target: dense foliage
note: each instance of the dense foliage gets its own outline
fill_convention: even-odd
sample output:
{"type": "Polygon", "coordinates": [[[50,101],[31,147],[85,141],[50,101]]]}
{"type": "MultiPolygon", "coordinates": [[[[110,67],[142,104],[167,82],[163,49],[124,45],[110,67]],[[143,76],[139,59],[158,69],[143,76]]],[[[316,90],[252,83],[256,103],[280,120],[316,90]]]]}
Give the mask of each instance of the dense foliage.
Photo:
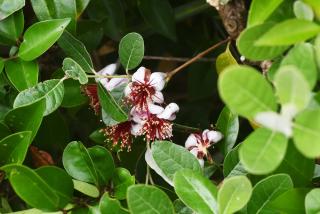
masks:
{"type": "Polygon", "coordinates": [[[0,110],[0,213],[44,213],[167,214],[291,213],[303,213],[312,214],[320,212],[320,191],[319,187],[320,169],[320,86],[319,82],[320,60],[320,4],[318,0],[254,0],[250,1],[236,0],[111,0],[0,0],[0,110]]]}

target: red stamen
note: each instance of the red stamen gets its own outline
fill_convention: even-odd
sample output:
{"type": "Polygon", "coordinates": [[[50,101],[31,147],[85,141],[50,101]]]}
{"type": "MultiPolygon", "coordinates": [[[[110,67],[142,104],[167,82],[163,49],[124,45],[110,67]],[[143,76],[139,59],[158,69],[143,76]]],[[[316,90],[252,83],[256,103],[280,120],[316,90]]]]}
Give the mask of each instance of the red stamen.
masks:
{"type": "Polygon", "coordinates": [[[125,121],[127,122],[120,123],[116,125],[108,127],[107,127],[103,130],[105,133],[106,138],[107,136],[107,140],[110,140],[114,146],[118,145],[120,142],[120,148],[122,149],[127,148],[127,152],[131,150],[132,139],[131,132],[131,122],[129,121],[125,121]]]}
{"type": "Polygon", "coordinates": [[[144,124],[142,129],[142,133],[145,134],[147,141],[162,140],[167,139],[172,137],[172,124],[170,121],[163,119],[158,118],[156,115],[153,115],[151,114],[148,119],[144,124]]]}
{"type": "Polygon", "coordinates": [[[96,113],[94,114],[99,114],[101,106],[100,108],[100,105],[97,90],[97,85],[95,84],[89,84],[82,87],[82,91],[89,97],[90,101],[90,105],[94,111],[96,113]]]}

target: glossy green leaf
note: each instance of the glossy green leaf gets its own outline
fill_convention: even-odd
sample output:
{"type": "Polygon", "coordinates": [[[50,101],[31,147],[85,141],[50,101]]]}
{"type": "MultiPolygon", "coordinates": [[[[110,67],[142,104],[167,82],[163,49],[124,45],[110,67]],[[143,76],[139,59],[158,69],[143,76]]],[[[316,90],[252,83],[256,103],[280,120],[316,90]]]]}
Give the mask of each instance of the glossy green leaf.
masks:
{"type": "Polygon", "coordinates": [[[0,0],[0,20],[2,20],[9,16],[15,12],[19,10],[25,6],[25,0],[0,0]]]}
{"type": "Polygon", "coordinates": [[[174,214],[174,208],[172,203],[168,196],[161,190],[153,186],[141,185],[134,185],[129,188],[127,194],[127,200],[130,213],[135,214],[139,214],[143,213],[148,214],[174,214]]]}
{"type": "Polygon", "coordinates": [[[70,21],[70,19],[54,19],[52,20],[48,20],[39,22],[34,24],[28,28],[24,35],[24,40],[21,44],[19,50],[19,57],[26,61],[30,61],[40,56],[52,46],[59,38],[70,21]]]}
{"type": "Polygon", "coordinates": [[[239,156],[239,149],[241,145],[242,144],[239,144],[229,152],[226,156],[223,163],[223,171],[224,177],[229,177],[241,175],[247,175],[248,173],[244,168],[240,161],[239,156]]]}
{"type": "Polygon", "coordinates": [[[248,178],[244,176],[233,176],[235,177],[228,178],[223,181],[222,185],[219,190],[218,195],[218,197],[219,213],[224,214],[229,214],[234,213],[239,210],[243,208],[246,205],[250,198],[252,193],[252,187],[250,182],[248,178]]]}
{"type": "Polygon", "coordinates": [[[318,1],[316,0],[303,0],[303,1],[312,7],[314,12],[318,19],[319,19],[320,15],[320,6],[318,1]]]}
{"type": "Polygon", "coordinates": [[[7,164],[13,163],[22,164],[26,156],[29,146],[31,142],[31,132],[29,131],[26,131],[22,132],[18,132],[14,134],[8,136],[4,138],[0,141],[0,155],[1,157],[0,162],[0,166],[7,164]]]}
{"type": "Polygon", "coordinates": [[[300,42],[304,41],[313,37],[320,32],[320,25],[314,23],[310,21],[298,19],[291,19],[284,21],[275,25],[270,29],[260,38],[255,42],[255,45],[262,46],[270,46],[291,45],[300,42]]]}
{"type": "Polygon", "coordinates": [[[320,212],[320,189],[318,188],[312,190],[306,195],[305,200],[305,205],[306,213],[309,214],[315,214],[320,212]]]}
{"type": "Polygon", "coordinates": [[[220,95],[223,100],[232,111],[250,119],[254,118],[258,112],[273,111],[276,109],[276,100],[271,86],[258,71],[252,68],[244,66],[231,66],[226,69],[220,76],[218,82],[218,86],[220,95]]]}
{"type": "Polygon", "coordinates": [[[127,114],[124,111],[121,107],[116,101],[114,97],[112,96],[110,92],[105,89],[99,82],[98,85],[98,95],[101,107],[112,119],[118,122],[123,122],[127,120],[128,118],[127,114]]]}
{"type": "Polygon", "coordinates": [[[177,172],[174,177],[174,187],[175,191],[181,200],[195,212],[195,213],[204,214],[218,213],[217,194],[217,189],[210,180],[204,177],[200,174],[188,169],[184,169],[177,172]]]}
{"type": "Polygon", "coordinates": [[[288,175],[284,174],[275,174],[277,175],[272,175],[260,181],[255,185],[253,189],[251,198],[247,205],[247,212],[250,213],[254,213],[258,214],[263,213],[268,213],[273,212],[267,209],[268,204],[280,195],[290,189],[293,188],[293,184],[291,179],[288,175]]]}
{"type": "Polygon", "coordinates": [[[126,70],[130,70],[136,68],[141,62],[144,56],[144,41],[141,35],[137,33],[130,33],[121,39],[119,46],[119,53],[120,61],[123,66],[126,70]]]}
{"type": "Polygon", "coordinates": [[[85,72],[79,64],[72,59],[70,58],[65,58],[63,62],[63,66],[62,68],[67,76],[73,78],[71,79],[77,80],[81,83],[79,84],[85,84],[88,82],[88,78],[85,72]]]}
{"type": "Polygon", "coordinates": [[[257,129],[249,135],[242,144],[239,151],[239,155],[241,163],[242,163],[247,171],[254,174],[266,174],[271,172],[277,168],[281,163],[285,155],[288,141],[284,135],[280,133],[271,131],[271,130],[263,128],[257,129]]]}
{"type": "Polygon", "coordinates": [[[216,125],[218,129],[223,135],[224,137],[220,143],[216,145],[222,150],[222,151],[224,155],[228,155],[226,154],[231,151],[234,145],[235,145],[239,130],[239,120],[237,115],[233,113],[226,107],[224,107],[220,114],[216,125]]]}
{"type": "Polygon", "coordinates": [[[105,193],[102,197],[99,204],[99,207],[101,214],[107,214],[111,213],[120,214],[124,214],[129,213],[124,209],[122,208],[120,202],[117,200],[109,197],[108,193],[105,193]]]}
{"type": "Polygon", "coordinates": [[[74,60],[81,66],[84,71],[89,73],[92,72],[93,68],[93,64],[90,56],[82,42],[78,40],[67,31],[65,31],[59,39],[58,44],[63,50],[66,54],[66,55],[70,57],[74,60]]]}
{"type": "Polygon", "coordinates": [[[156,1],[158,0],[139,0],[138,2],[138,6],[139,10],[145,21],[154,31],[159,33],[167,37],[172,40],[176,40],[175,22],[174,17],[174,12],[168,0],[156,1]]]}
{"type": "Polygon", "coordinates": [[[253,0],[251,3],[248,17],[247,26],[248,27],[250,27],[254,25],[262,24],[277,8],[283,1],[284,0],[272,0],[264,2],[259,0],[253,0]]]}
{"type": "Polygon", "coordinates": [[[313,89],[316,83],[317,79],[317,68],[316,64],[315,59],[314,49],[311,44],[307,43],[300,43],[293,47],[283,59],[281,63],[281,66],[290,65],[292,65],[298,68],[301,73],[309,83],[310,89],[313,89]]]}
{"type": "Polygon", "coordinates": [[[11,132],[9,128],[5,123],[1,122],[0,123],[0,139],[1,139],[11,134],[11,132]]]}
{"type": "Polygon", "coordinates": [[[97,187],[93,185],[82,181],[76,180],[73,179],[72,182],[73,180],[74,189],[86,195],[94,198],[98,198],[100,193],[97,187]]]}
{"type": "Polygon", "coordinates": [[[131,175],[129,171],[127,169],[123,168],[116,168],[114,174],[112,178],[112,182],[114,187],[114,192],[113,196],[117,199],[119,200],[123,200],[127,198],[126,197],[127,190],[130,186],[135,184],[135,177],[131,175]]]}
{"type": "Polygon", "coordinates": [[[227,67],[231,65],[236,65],[238,64],[236,60],[233,56],[229,48],[229,43],[225,51],[225,52],[222,53],[217,57],[216,62],[216,69],[218,74],[219,74],[227,67]]]}
{"type": "Polygon", "coordinates": [[[294,11],[295,15],[298,19],[302,19],[312,21],[314,17],[314,14],[312,8],[307,4],[302,1],[295,1],[294,4],[294,11]]]}
{"type": "Polygon", "coordinates": [[[78,106],[80,106],[86,103],[88,99],[83,93],[81,90],[81,86],[79,82],[71,79],[68,79],[64,81],[64,85],[65,91],[64,96],[62,101],[61,106],[65,108],[72,108],[78,106]]]}
{"type": "Polygon", "coordinates": [[[60,105],[62,101],[64,94],[64,90],[63,81],[61,80],[56,79],[52,79],[42,82],[38,83],[36,86],[25,90],[19,93],[14,102],[13,107],[16,108],[23,106],[29,105],[40,100],[45,99],[46,103],[46,109],[44,113],[44,116],[49,114],[56,110],[60,105]]]}
{"type": "Polygon", "coordinates": [[[320,109],[315,109],[317,110],[306,110],[297,115],[295,119],[293,130],[293,136],[294,142],[298,150],[305,156],[311,158],[315,158],[320,156],[320,109]]]}
{"type": "Polygon", "coordinates": [[[11,130],[15,132],[24,131],[31,131],[31,141],[34,139],[41,124],[44,112],[46,107],[45,106],[45,102],[42,100],[39,101],[34,103],[30,105],[24,106],[17,108],[13,109],[6,114],[4,120],[6,124],[11,130]]]}
{"type": "Polygon", "coordinates": [[[12,60],[6,61],[5,66],[6,73],[10,81],[15,87],[18,91],[21,91],[34,86],[38,83],[38,77],[39,69],[38,65],[36,61],[24,61],[20,59],[16,59],[12,60]]]}
{"type": "Polygon", "coordinates": [[[78,17],[81,15],[88,5],[90,1],[91,0],[76,0],[77,18],[78,17]]]}
{"type": "Polygon", "coordinates": [[[237,47],[241,55],[242,55],[249,59],[257,61],[261,60],[272,59],[282,54],[288,47],[289,46],[272,46],[274,47],[266,46],[262,46],[260,45],[258,46],[255,44],[257,40],[274,25],[273,23],[267,23],[248,28],[241,32],[240,36],[237,40],[237,47]]]}
{"type": "Polygon", "coordinates": [[[157,141],[152,143],[151,152],[152,150],[152,155],[156,163],[166,176],[171,180],[173,180],[174,174],[180,170],[185,169],[190,169],[196,172],[201,173],[202,171],[201,167],[198,161],[195,156],[191,154],[188,150],[181,146],[173,143],[169,141],[157,141]]]}
{"type": "Polygon", "coordinates": [[[310,102],[311,94],[308,83],[304,77],[301,73],[296,67],[292,66],[282,66],[276,74],[275,76],[274,83],[276,89],[276,93],[279,98],[280,103],[283,105],[294,105],[296,111],[300,111],[304,109],[310,102]]]}
{"type": "Polygon", "coordinates": [[[5,19],[1,21],[0,22],[0,43],[4,44],[15,45],[20,36],[23,31],[24,25],[24,18],[23,11],[21,10],[19,10],[5,19]]]}
{"type": "Polygon", "coordinates": [[[174,205],[175,211],[176,214],[193,214],[193,213],[192,209],[191,209],[185,205],[184,204],[180,199],[178,199],[174,201],[174,205]]]}

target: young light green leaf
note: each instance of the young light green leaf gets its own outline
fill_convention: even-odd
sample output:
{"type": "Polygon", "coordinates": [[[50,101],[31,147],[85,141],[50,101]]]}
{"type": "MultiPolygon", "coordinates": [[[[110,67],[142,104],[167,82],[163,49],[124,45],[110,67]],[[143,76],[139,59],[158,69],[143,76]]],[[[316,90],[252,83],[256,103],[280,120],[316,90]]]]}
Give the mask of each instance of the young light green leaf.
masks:
{"type": "Polygon", "coordinates": [[[82,181],[76,180],[73,179],[73,181],[74,189],[86,195],[94,198],[98,198],[100,193],[97,187],[93,185],[82,181]]]}
{"type": "Polygon", "coordinates": [[[20,58],[26,61],[30,61],[40,56],[52,46],[59,38],[68,24],[69,24],[70,20],[69,18],[65,19],[57,19],[42,21],[34,24],[28,28],[24,35],[24,41],[21,43],[18,54],[20,58]]]}
{"type": "Polygon", "coordinates": [[[139,0],[138,3],[138,8],[146,23],[148,23],[154,31],[159,33],[165,36],[170,39],[175,41],[176,39],[175,23],[174,16],[174,12],[168,0],[156,1],[158,0],[139,0]]]}
{"type": "Polygon", "coordinates": [[[25,6],[25,0],[0,0],[0,21],[4,19],[25,6]]]}
{"type": "Polygon", "coordinates": [[[224,214],[231,214],[236,212],[243,208],[246,205],[250,198],[252,193],[252,187],[250,182],[248,178],[244,176],[233,176],[235,177],[228,178],[223,181],[222,185],[219,190],[218,195],[218,197],[219,213],[224,214]]]}
{"type": "Polygon", "coordinates": [[[19,93],[14,102],[13,107],[16,108],[23,106],[29,105],[40,100],[45,99],[46,103],[46,109],[44,113],[44,117],[45,116],[51,113],[57,109],[60,105],[62,101],[64,94],[64,90],[63,81],[58,79],[52,79],[42,82],[38,83],[36,86],[25,90],[19,93]]]}
{"type": "Polygon", "coordinates": [[[304,41],[313,37],[320,32],[320,25],[310,21],[298,19],[290,19],[285,21],[284,21],[275,25],[270,29],[260,38],[255,42],[255,45],[260,46],[272,46],[291,45],[300,42],[304,41]]]}
{"type": "Polygon", "coordinates": [[[39,69],[38,65],[36,61],[24,61],[20,59],[16,59],[12,60],[6,61],[5,66],[6,73],[10,81],[15,87],[18,91],[21,91],[34,86],[38,83],[38,77],[39,69]]]}
{"type": "Polygon", "coordinates": [[[312,8],[307,4],[302,1],[299,0],[294,2],[294,11],[295,15],[298,19],[302,19],[312,21],[314,17],[314,14],[312,8]]]}
{"type": "Polygon", "coordinates": [[[305,203],[306,213],[309,214],[315,214],[320,212],[320,189],[318,188],[312,190],[306,195],[305,199],[305,203]]]}
{"type": "Polygon", "coordinates": [[[156,163],[165,175],[171,180],[173,180],[174,174],[178,171],[182,169],[190,169],[201,174],[202,172],[201,166],[195,156],[191,154],[188,150],[181,146],[173,143],[169,141],[154,141],[151,148],[152,155],[156,163]]]}
{"type": "Polygon", "coordinates": [[[134,185],[129,188],[127,194],[127,200],[130,213],[135,214],[147,213],[150,214],[174,214],[174,208],[172,203],[168,196],[161,190],[153,186],[141,185],[134,185]]]}
{"type": "Polygon", "coordinates": [[[112,178],[112,182],[114,187],[114,197],[119,200],[123,200],[127,198],[126,197],[127,190],[130,186],[135,184],[135,177],[131,175],[129,171],[127,169],[123,168],[116,168],[114,174],[112,178]]]}
{"type": "Polygon", "coordinates": [[[0,22],[0,43],[2,44],[15,45],[20,36],[23,31],[24,25],[24,18],[23,11],[21,10],[19,10],[5,19],[1,21],[0,22]]]}
{"type": "Polygon", "coordinates": [[[284,135],[280,133],[271,131],[271,130],[263,128],[259,128],[250,134],[241,145],[239,152],[240,161],[244,166],[247,171],[253,174],[266,174],[271,172],[275,170],[281,163],[285,155],[288,141],[284,135]]]}
{"type": "Polygon", "coordinates": [[[248,27],[250,27],[254,25],[262,24],[277,8],[283,1],[284,0],[272,0],[264,2],[260,0],[253,0],[251,3],[248,17],[247,26],[248,27]]]}
{"type": "Polygon", "coordinates": [[[229,48],[229,43],[225,51],[225,52],[222,53],[217,57],[216,62],[216,69],[218,74],[219,74],[227,67],[231,65],[236,65],[238,64],[236,60],[233,56],[229,48]]]}
{"type": "Polygon", "coordinates": [[[257,214],[270,212],[267,207],[269,203],[279,196],[280,195],[290,189],[293,188],[293,184],[291,178],[286,174],[275,174],[277,175],[272,175],[260,181],[255,185],[253,189],[251,198],[247,205],[247,212],[250,213],[255,213],[257,214]]]}
{"type": "Polygon", "coordinates": [[[189,169],[185,169],[177,172],[174,177],[174,187],[175,191],[181,200],[188,206],[196,213],[201,214],[213,213],[216,214],[218,213],[217,194],[217,189],[210,180],[204,177],[200,174],[195,172],[189,169]]]}
{"type": "Polygon", "coordinates": [[[108,194],[107,191],[101,198],[99,205],[99,209],[101,213],[102,214],[107,214],[111,213],[120,214],[128,214],[128,212],[123,208],[121,206],[120,202],[116,199],[111,198],[108,194]]]}
{"type": "Polygon", "coordinates": [[[119,53],[120,61],[126,71],[136,68],[141,62],[143,58],[144,54],[144,41],[141,35],[137,33],[130,33],[121,39],[119,46],[119,53]]]}
{"type": "Polygon", "coordinates": [[[237,47],[240,53],[247,58],[253,60],[257,61],[269,59],[272,59],[282,54],[288,47],[289,46],[272,46],[274,47],[266,46],[258,46],[255,44],[257,40],[274,25],[273,23],[267,23],[259,25],[248,28],[241,32],[240,36],[237,40],[237,47]]]}
{"type": "Polygon", "coordinates": [[[63,66],[62,68],[67,76],[73,78],[71,79],[77,80],[81,83],[79,84],[85,84],[88,82],[88,78],[85,72],[79,64],[72,59],[70,58],[65,58],[63,62],[63,66]]]}
{"type": "Polygon", "coordinates": [[[315,109],[317,110],[306,110],[300,113],[295,119],[293,132],[293,136],[294,142],[298,150],[305,156],[311,158],[315,158],[319,156],[320,156],[320,109],[315,109]]]}
{"type": "Polygon", "coordinates": [[[318,1],[316,0],[303,0],[304,2],[311,6],[315,14],[318,19],[320,18],[320,6],[318,1]]]}
{"type": "Polygon", "coordinates": [[[4,138],[0,141],[0,155],[1,157],[0,162],[0,166],[1,166],[12,163],[22,164],[26,156],[29,146],[31,142],[31,132],[29,131],[26,131],[22,132],[18,132],[14,134],[8,136],[4,138]]]}
{"type": "Polygon", "coordinates": [[[218,82],[218,86],[220,95],[223,100],[232,111],[250,119],[254,118],[258,112],[272,111],[276,110],[276,100],[271,86],[258,71],[252,68],[244,66],[229,66],[220,76],[218,82]]]}

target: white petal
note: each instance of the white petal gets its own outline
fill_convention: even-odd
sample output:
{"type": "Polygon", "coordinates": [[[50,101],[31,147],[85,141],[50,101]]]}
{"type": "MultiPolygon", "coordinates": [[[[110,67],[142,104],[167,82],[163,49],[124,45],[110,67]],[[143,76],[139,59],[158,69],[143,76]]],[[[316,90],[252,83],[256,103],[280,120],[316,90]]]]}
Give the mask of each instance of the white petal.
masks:
{"type": "Polygon", "coordinates": [[[156,90],[160,91],[164,88],[165,84],[165,80],[166,74],[161,72],[155,72],[151,74],[150,79],[150,84],[152,84],[152,85],[156,90]]]}
{"type": "Polygon", "coordinates": [[[127,98],[131,93],[132,89],[131,91],[131,87],[132,83],[130,83],[125,87],[124,94],[127,98]]]}
{"type": "Polygon", "coordinates": [[[140,67],[133,75],[132,77],[132,81],[137,82],[143,83],[145,82],[145,78],[146,74],[147,71],[145,67],[140,67]]]}
{"type": "Polygon", "coordinates": [[[281,111],[281,115],[282,115],[286,118],[290,120],[292,120],[298,112],[298,111],[295,105],[293,104],[286,104],[282,106],[281,111]]]}
{"type": "Polygon", "coordinates": [[[256,122],[264,126],[265,127],[270,129],[274,131],[280,132],[287,136],[288,137],[292,136],[292,124],[291,120],[274,112],[261,112],[263,113],[258,113],[254,119],[256,122]]]}
{"type": "Polygon", "coordinates": [[[159,175],[168,183],[172,186],[173,186],[173,184],[172,180],[169,179],[163,172],[157,164],[154,159],[152,155],[152,153],[150,149],[147,149],[145,155],[145,160],[147,164],[148,164],[151,169],[152,169],[159,175]]]}
{"type": "Polygon", "coordinates": [[[128,79],[126,78],[112,78],[106,85],[106,87],[108,91],[112,91],[113,89],[118,87],[122,85],[127,83],[128,81],[128,79]]]}
{"type": "Polygon", "coordinates": [[[175,103],[170,103],[170,104],[166,106],[163,112],[157,115],[158,118],[166,119],[168,120],[172,118],[172,114],[173,115],[177,112],[179,111],[179,106],[175,103]]]}
{"type": "Polygon", "coordinates": [[[198,159],[199,163],[202,168],[204,167],[204,160],[202,159],[198,159]]]}
{"type": "Polygon", "coordinates": [[[141,134],[141,130],[143,126],[141,125],[143,124],[136,123],[138,124],[133,124],[131,127],[131,134],[135,136],[140,136],[141,134]]]}
{"type": "Polygon", "coordinates": [[[150,112],[150,113],[155,114],[159,114],[164,111],[164,108],[158,105],[152,104],[154,103],[149,102],[148,104],[148,108],[150,112]]]}
{"type": "Polygon", "coordinates": [[[210,131],[205,135],[207,135],[207,139],[211,142],[217,142],[221,140],[223,136],[222,133],[221,133],[217,131],[210,131]]]}
{"type": "Polygon", "coordinates": [[[114,64],[111,64],[105,67],[98,72],[98,74],[103,75],[113,75],[115,72],[117,68],[117,64],[116,63],[112,63],[114,64]]]}
{"type": "Polygon", "coordinates": [[[194,134],[190,134],[185,143],[185,148],[189,149],[191,147],[197,146],[197,139],[194,134]]]}
{"type": "Polygon", "coordinates": [[[131,120],[135,122],[135,123],[144,124],[146,120],[148,115],[147,116],[147,112],[143,112],[137,111],[135,107],[133,107],[130,112],[131,120]]]}
{"type": "Polygon", "coordinates": [[[151,96],[153,102],[160,104],[162,104],[164,102],[164,98],[162,93],[160,91],[156,91],[154,95],[152,95],[152,98],[151,96]]]}
{"type": "Polygon", "coordinates": [[[99,81],[104,87],[104,88],[108,90],[108,85],[107,87],[109,80],[108,78],[96,78],[97,83],[99,81]]]}

